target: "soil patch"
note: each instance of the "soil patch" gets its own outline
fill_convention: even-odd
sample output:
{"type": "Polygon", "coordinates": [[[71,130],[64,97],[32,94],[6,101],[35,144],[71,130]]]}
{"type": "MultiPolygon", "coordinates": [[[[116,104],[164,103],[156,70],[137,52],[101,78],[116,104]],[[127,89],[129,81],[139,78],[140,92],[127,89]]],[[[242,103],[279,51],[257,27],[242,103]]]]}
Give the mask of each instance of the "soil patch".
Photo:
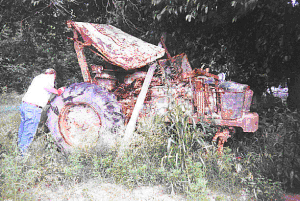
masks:
{"type": "Polygon", "coordinates": [[[54,188],[44,186],[30,190],[36,200],[55,200],[59,201],[68,200],[81,200],[79,201],[88,200],[112,201],[127,200],[141,200],[174,201],[182,201],[187,200],[185,196],[181,195],[171,195],[166,192],[166,189],[161,186],[153,186],[155,187],[144,186],[138,187],[132,190],[127,188],[123,186],[110,183],[105,183],[100,180],[95,179],[73,185],[69,187],[61,186],[54,188]]]}

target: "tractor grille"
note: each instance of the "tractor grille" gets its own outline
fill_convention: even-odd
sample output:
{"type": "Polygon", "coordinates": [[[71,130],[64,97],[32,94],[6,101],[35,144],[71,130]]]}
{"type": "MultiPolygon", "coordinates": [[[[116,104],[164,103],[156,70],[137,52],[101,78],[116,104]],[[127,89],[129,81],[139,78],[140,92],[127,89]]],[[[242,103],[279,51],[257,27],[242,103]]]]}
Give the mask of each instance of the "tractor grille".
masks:
{"type": "Polygon", "coordinates": [[[195,104],[197,111],[198,115],[204,114],[205,110],[205,103],[204,99],[205,97],[204,93],[205,93],[202,87],[202,81],[200,80],[196,80],[196,87],[194,96],[195,104]]]}
{"type": "Polygon", "coordinates": [[[211,88],[210,90],[208,84],[205,84],[205,79],[202,78],[204,77],[199,77],[195,79],[195,83],[194,102],[195,106],[197,110],[197,115],[212,115],[216,110],[216,105],[215,101],[216,99],[211,88]]]}

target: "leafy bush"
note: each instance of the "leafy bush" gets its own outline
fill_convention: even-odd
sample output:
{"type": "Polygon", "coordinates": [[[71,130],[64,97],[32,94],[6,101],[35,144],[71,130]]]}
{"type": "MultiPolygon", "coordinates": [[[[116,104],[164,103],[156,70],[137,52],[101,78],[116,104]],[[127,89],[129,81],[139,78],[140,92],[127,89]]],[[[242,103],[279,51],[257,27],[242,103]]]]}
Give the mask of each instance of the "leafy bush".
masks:
{"type": "Polygon", "coordinates": [[[255,163],[261,171],[261,174],[273,180],[282,182],[285,188],[292,188],[296,185],[300,185],[300,150],[299,121],[300,117],[297,111],[292,112],[285,107],[276,107],[260,113],[260,124],[259,129],[255,136],[256,140],[252,145],[248,147],[249,151],[257,153],[258,159],[255,163]]]}
{"type": "Polygon", "coordinates": [[[248,183],[259,199],[266,198],[280,198],[279,196],[282,188],[286,189],[292,189],[300,185],[300,175],[299,171],[300,167],[300,152],[299,147],[300,143],[299,138],[299,115],[297,111],[292,112],[287,107],[285,102],[280,99],[269,96],[263,98],[263,100],[258,106],[258,111],[260,119],[258,131],[252,134],[244,134],[245,138],[238,142],[238,150],[236,149],[239,155],[242,156],[242,165],[248,168],[252,175],[253,179],[241,182],[244,183],[248,183]]]}

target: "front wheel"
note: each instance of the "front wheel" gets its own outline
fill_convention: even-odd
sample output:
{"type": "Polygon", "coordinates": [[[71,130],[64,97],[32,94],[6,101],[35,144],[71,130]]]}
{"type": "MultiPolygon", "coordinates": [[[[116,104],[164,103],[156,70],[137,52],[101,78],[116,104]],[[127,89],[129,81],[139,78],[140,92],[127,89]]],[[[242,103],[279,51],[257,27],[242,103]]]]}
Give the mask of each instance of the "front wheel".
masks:
{"type": "Polygon", "coordinates": [[[115,145],[117,136],[116,131],[123,126],[124,120],[120,105],[117,101],[114,95],[109,92],[105,89],[94,84],[86,83],[75,83],[68,87],[61,96],[58,96],[53,99],[50,104],[50,108],[48,111],[48,116],[47,125],[53,136],[58,147],[67,153],[73,152],[77,148],[85,150],[88,150],[95,147],[98,149],[110,148],[115,145]]]}

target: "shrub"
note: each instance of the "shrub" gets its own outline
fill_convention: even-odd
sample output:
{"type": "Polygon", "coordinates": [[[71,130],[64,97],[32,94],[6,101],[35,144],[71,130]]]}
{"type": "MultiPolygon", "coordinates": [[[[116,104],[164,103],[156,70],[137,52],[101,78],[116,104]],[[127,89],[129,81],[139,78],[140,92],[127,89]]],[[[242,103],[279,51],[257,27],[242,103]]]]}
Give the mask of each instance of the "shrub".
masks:
{"type": "Polygon", "coordinates": [[[266,110],[260,114],[260,124],[259,129],[255,136],[256,141],[253,141],[251,146],[248,147],[249,151],[256,153],[258,158],[254,163],[261,170],[261,174],[270,179],[282,182],[283,186],[286,188],[292,188],[296,185],[300,185],[300,148],[299,123],[300,117],[297,111],[292,112],[285,107],[275,107],[275,108],[266,110]]]}

